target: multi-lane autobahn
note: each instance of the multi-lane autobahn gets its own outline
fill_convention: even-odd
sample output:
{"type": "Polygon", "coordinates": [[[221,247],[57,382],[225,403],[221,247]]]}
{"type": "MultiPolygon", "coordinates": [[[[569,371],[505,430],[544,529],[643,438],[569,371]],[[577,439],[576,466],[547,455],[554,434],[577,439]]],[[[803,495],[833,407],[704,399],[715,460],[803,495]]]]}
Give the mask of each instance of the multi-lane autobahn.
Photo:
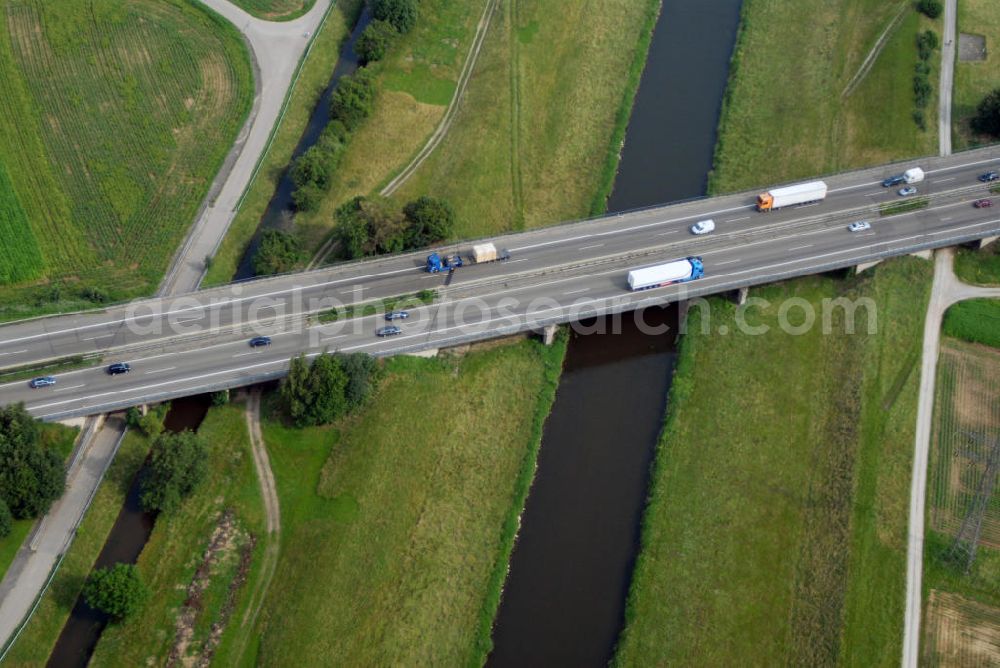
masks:
{"type": "MultiPolygon", "coordinates": [[[[101,356],[104,363],[121,360],[131,363],[130,374],[111,377],[102,365],[58,374],[55,386],[32,390],[24,380],[0,385],[0,404],[23,400],[34,414],[51,419],[101,412],[120,407],[280,377],[295,353],[317,354],[324,349],[384,355],[435,348],[574,320],[598,313],[630,311],[638,306],[725,291],[1000,234],[1000,208],[973,208],[973,201],[989,196],[989,187],[976,177],[1000,164],[1000,147],[828,177],[828,199],[818,204],[763,214],[754,211],[754,192],[705,199],[506,236],[496,242],[513,253],[509,262],[462,268],[452,274],[429,274],[423,271],[425,252],[340,265],[312,272],[259,280],[167,299],[144,300],[102,311],[30,320],[0,327],[0,368],[18,367],[77,355],[101,356]],[[376,301],[423,290],[435,290],[434,303],[412,305],[397,337],[375,337],[375,329],[384,324],[381,313],[321,323],[316,315],[333,307],[376,301]],[[691,283],[638,293],[627,290],[627,269],[692,255],[704,258],[705,277],[691,283]],[[926,208],[891,216],[879,216],[881,206],[901,200],[894,188],[881,188],[882,178],[918,164],[928,173],[917,195],[930,198],[926,208]],[[695,221],[714,218],[717,232],[696,238],[688,230],[695,221]],[[270,335],[272,345],[250,349],[246,340],[257,334],[270,335]],[[871,229],[853,234],[846,226],[857,220],[870,220],[871,229]]],[[[443,251],[467,250],[468,242],[443,251]]]]}

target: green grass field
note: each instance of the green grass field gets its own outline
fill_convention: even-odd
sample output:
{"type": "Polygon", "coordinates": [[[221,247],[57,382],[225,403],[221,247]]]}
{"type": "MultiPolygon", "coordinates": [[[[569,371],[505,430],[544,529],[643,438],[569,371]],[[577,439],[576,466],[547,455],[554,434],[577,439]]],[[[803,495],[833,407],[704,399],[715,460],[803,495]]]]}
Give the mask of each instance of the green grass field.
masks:
{"type": "Polygon", "coordinates": [[[975,299],[957,303],[950,307],[945,314],[943,325],[943,333],[948,336],[967,341],[1000,348],[1000,299],[975,299]]]}
{"type": "Polygon", "coordinates": [[[273,415],[264,422],[264,433],[275,472],[282,511],[282,549],[276,578],[268,593],[259,627],[254,632],[256,663],[268,665],[324,665],[332,656],[345,665],[463,665],[481,663],[524,496],[531,478],[543,420],[548,413],[565,345],[546,348],[533,341],[429,360],[401,357],[388,361],[388,376],[372,404],[358,415],[332,427],[297,430],[285,426],[273,415]]]}
{"type": "Polygon", "coordinates": [[[643,523],[642,544],[628,602],[626,628],[617,652],[618,665],[660,665],[689,662],[693,656],[703,665],[897,665],[901,643],[909,483],[919,370],[919,343],[932,272],[930,262],[902,257],[851,279],[811,277],[751,290],[751,296],[769,300],[747,311],[747,324],[771,327],[765,335],[741,334],[732,304],[713,298],[710,321],[695,307],[681,351],[643,523]],[[843,309],[833,308],[828,335],[823,333],[823,299],[872,299],[878,331],[868,334],[869,311],[859,307],[852,335],[843,309]],[[779,329],[781,305],[791,298],[799,302],[788,314],[791,326],[803,323],[802,304],[815,309],[816,326],[800,336],[779,329]]]}
{"type": "Polygon", "coordinates": [[[585,216],[596,210],[603,211],[609,177],[616,167],[623,119],[627,119],[638,78],[636,57],[643,61],[659,3],[654,1],[596,0],[556,4],[513,0],[501,4],[503,14],[494,17],[480,60],[460,112],[444,142],[396,196],[400,201],[425,193],[450,199],[459,215],[456,236],[468,238],[545,225],[585,216]]]}
{"type": "Polygon", "coordinates": [[[968,123],[975,114],[977,106],[986,94],[1000,85],[1000,56],[997,52],[1000,47],[1000,5],[990,0],[963,0],[958,5],[958,31],[985,37],[987,53],[985,60],[967,61],[956,60],[953,95],[953,142],[955,150],[995,141],[987,137],[976,137],[968,123]]]}
{"type": "Polygon", "coordinates": [[[178,621],[196,571],[203,566],[203,557],[213,538],[225,529],[228,533],[214,552],[204,588],[189,626],[193,633],[178,659],[189,662],[212,657],[221,665],[232,665],[226,654],[232,635],[241,633],[239,622],[248,597],[247,593],[260,573],[252,568],[246,572],[249,581],[242,585],[233,585],[245,556],[254,567],[265,543],[263,505],[256,475],[242,406],[233,404],[211,409],[199,429],[209,447],[209,480],[186,500],[175,515],[158,517],[154,530],[139,559],[138,566],[152,592],[150,599],[138,615],[121,624],[109,626],[102,635],[91,662],[92,666],[136,666],[151,661],[159,665],[166,663],[177,643],[178,621]],[[220,653],[208,649],[211,626],[221,618],[228,599],[234,607],[221,639],[220,653]],[[223,517],[232,522],[231,526],[223,524],[223,517]]]}
{"type": "Polygon", "coordinates": [[[315,0],[233,0],[234,3],[253,15],[267,20],[276,21],[290,20],[296,18],[309,11],[315,3],[315,0]]]}
{"type": "Polygon", "coordinates": [[[4,666],[35,666],[44,665],[81,590],[85,580],[102,548],[123,504],[127,490],[148,452],[148,442],[135,432],[128,432],[95,496],[60,567],[49,588],[43,596],[36,611],[6,658],[4,666]]]}
{"type": "Polygon", "coordinates": [[[973,250],[966,248],[959,248],[955,256],[954,269],[956,274],[963,282],[979,285],[1000,285],[1000,243],[995,242],[979,250],[973,250]]]}
{"type": "MultiPolygon", "coordinates": [[[[918,155],[936,154],[936,91],[926,110],[927,131],[920,131],[911,118],[913,102],[912,80],[916,58],[915,33],[932,27],[940,34],[940,26],[909,10],[886,44],[869,73],[846,99],[841,94],[902,3],[877,0],[748,0],[744,6],[741,30],[723,110],[710,188],[712,192],[739,190],[918,155]]],[[[939,52],[932,59],[931,79],[936,87],[939,52]]]]}
{"type": "Polygon", "coordinates": [[[234,275],[247,245],[253,235],[280,180],[284,174],[296,146],[321,95],[328,83],[343,43],[349,35],[362,5],[361,0],[344,0],[336,2],[314,39],[311,50],[303,61],[299,75],[291,92],[285,113],[278,125],[271,143],[239,210],[224,238],[202,283],[203,288],[228,283],[234,275]]]}
{"type": "Polygon", "coordinates": [[[198,4],[180,0],[123,2],[102,0],[61,3],[5,0],[0,3],[0,80],[4,81],[0,104],[0,236],[0,280],[0,314],[2,320],[89,305],[80,292],[97,287],[111,301],[148,293],[155,288],[191,222],[249,110],[254,90],[246,47],[233,27],[198,4]],[[13,248],[8,244],[10,233],[19,236],[13,248]]]}
{"type": "MultiPolygon", "coordinates": [[[[24,540],[34,524],[34,520],[27,519],[14,521],[11,533],[0,539],[0,581],[2,579],[24,540]]],[[[42,426],[41,438],[44,447],[53,449],[64,459],[68,458],[72,451],[78,431],[78,429],[54,423],[47,423],[42,426]]]]}
{"type": "Polygon", "coordinates": [[[998,659],[997,633],[1000,628],[1000,505],[994,497],[983,518],[976,558],[970,570],[966,571],[964,559],[953,552],[955,540],[983,479],[992,439],[1000,435],[1000,352],[974,343],[946,338],[942,341],[937,374],[934,420],[928,475],[928,518],[924,565],[924,618],[921,651],[926,665],[993,665],[998,659]]]}

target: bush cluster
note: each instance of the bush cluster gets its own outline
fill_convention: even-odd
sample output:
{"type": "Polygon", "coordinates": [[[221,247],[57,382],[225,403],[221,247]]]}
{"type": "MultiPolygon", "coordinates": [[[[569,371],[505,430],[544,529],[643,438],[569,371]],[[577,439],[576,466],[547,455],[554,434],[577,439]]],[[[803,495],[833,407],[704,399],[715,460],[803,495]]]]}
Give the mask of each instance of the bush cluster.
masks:
{"type": "Polygon", "coordinates": [[[943,12],[943,6],[940,0],[918,0],[917,7],[918,11],[924,14],[931,19],[936,19],[943,12]]]}
{"type": "Polygon", "coordinates": [[[111,567],[97,569],[88,577],[82,592],[85,600],[90,606],[107,614],[117,621],[127,618],[138,610],[149,596],[149,592],[142,580],[136,565],[118,563],[111,567]]]}
{"type": "Polygon", "coordinates": [[[381,60],[386,54],[399,34],[396,28],[389,21],[373,20],[365,29],[359,37],[354,48],[357,55],[362,63],[369,63],[381,60]]]}
{"type": "Polygon", "coordinates": [[[374,0],[372,8],[374,18],[378,21],[383,21],[389,24],[397,31],[402,34],[409,32],[415,24],[418,12],[417,5],[417,0],[374,0]]]}
{"type": "Polygon", "coordinates": [[[913,86],[915,108],[912,116],[914,121],[921,130],[926,130],[926,122],[924,110],[930,102],[933,92],[933,88],[929,77],[931,70],[929,60],[939,45],[938,35],[933,30],[927,30],[917,35],[916,44],[919,59],[914,69],[913,86]]]}
{"type": "Polygon", "coordinates": [[[350,259],[419,248],[447,238],[453,233],[455,222],[454,210],[446,200],[423,196],[406,204],[402,211],[393,210],[385,201],[358,196],[339,207],[335,215],[344,254],[350,259]]]}
{"type": "Polygon", "coordinates": [[[207,474],[207,445],[197,434],[189,431],[179,433],[163,433],[156,438],[151,449],[149,460],[144,469],[140,487],[140,500],[144,509],[150,512],[160,511],[169,513],[175,511],[184,499],[191,494],[204,479],[207,474]]]}
{"type": "Polygon", "coordinates": [[[59,455],[41,445],[38,422],[29,415],[21,403],[0,408],[0,536],[10,531],[10,517],[18,519],[36,518],[46,513],[54,500],[60,497],[65,487],[65,470],[59,455]]]}
{"type": "Polygon", "coordinates": [[[979,103],[976,114],[972,120],[972,129],[978,133],[991,135],[995,137],[1000,137],[1000,87],[992,91],[979,103]]]}
{"type": "Polygon", "coordinates": [[[285,273],[294,270],[303,259],[303,252],[298,238],[292,233],[275,229],[268,229],[263,232],[253,259],[253,267],[255,274],[259,276],[285,273]]]}
{"type": "Polygon", "coordinates": [[[287,415],[299,427],[327,424],[361,407],[374,392],[380,377],[379,365],[375,359],[363,353],[347,355],[322,353],[309,364],[303,355],[292,359],[288,376],[282,382],[280,393],[287,415]]]}

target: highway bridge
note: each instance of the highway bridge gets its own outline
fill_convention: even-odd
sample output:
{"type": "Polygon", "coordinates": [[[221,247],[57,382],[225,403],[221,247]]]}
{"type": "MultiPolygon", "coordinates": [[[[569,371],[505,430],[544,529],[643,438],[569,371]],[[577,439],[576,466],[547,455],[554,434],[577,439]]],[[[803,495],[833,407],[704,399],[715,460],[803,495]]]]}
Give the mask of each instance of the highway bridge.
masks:
{"type": "MultiPolygon", "coordinates": [[[[61,419],[274,379],[286,373],[289,358],[300,353],[315,355],[325,350],[386,355],[417,352],[541,328],[594,315],[616,313],[845,267],[860,266],[889,257],[1000,236],[1000,208],[973,208],[974,200],[989,196],[989,186],[976,179],[983,172],[1000,167],[1000,146],[938,158],[928,158],[827,177],[829,195],[822,203],[762,214],[754,209],[756,191],[697,200],[507,235],[493,241],[513,252],[508,262],[462,268],[451,274],[427,274],[423,269],[427,251],[342,264],[304,273],[261,279],[169,298],[142,300],[97,311],[28,320],[0,326],[0,367],[7,369],[83,355],[103,362],[92,367],[58,373],[56,386],[30,390],[26,380],[0,384],[0,404],[23,401],[34,415],[47,419],[61,419]],[[385,323],[381,314],[359,315],[325,323],[318,315],[331,309],[369,304],[425,290],[436,293],[434,303],[413,305],[397,336],[377,338],[374,330],[385,323]],[[706,276],[698,281],[636,293],[630,292],[625,278],[629,269],[692,255],[703,257],[706,276]],[[927,207],[890,216],[880,216],[881,207],[901,201],[894,188],[882,188],[881,179],[915,165],[923,166],[928,178],[918,185],[920,197],[928,197],[927,207]],[[716,233],[695,237],[688,228],[705,217],[716,220],[716,233]],[[114,361],[129,361],[133,370],[127,375],[108,376],[104,365],[114,361]],[[270,346],[250,349],[247,339],[263,333],[273,338],[270,346]],[[859,219],[872,222],[869,231],[851,233],[846,226],[859,219]]],[[[467,251],[470,242],[438,249],[444,252],[467,251]]]]}

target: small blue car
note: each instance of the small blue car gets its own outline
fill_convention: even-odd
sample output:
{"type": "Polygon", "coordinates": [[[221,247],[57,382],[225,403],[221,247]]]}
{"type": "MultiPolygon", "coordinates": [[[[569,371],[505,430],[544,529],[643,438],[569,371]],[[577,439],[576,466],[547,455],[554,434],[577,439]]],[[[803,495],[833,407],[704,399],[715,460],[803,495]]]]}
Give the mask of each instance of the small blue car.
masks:
{"type": "Polygon", "coordinates": [[[55,377],[51,376],[44,376],[42,377],[34,378],[29,382],[29,386],[34,389],[55,385],[56,381],[55,377]]]}

